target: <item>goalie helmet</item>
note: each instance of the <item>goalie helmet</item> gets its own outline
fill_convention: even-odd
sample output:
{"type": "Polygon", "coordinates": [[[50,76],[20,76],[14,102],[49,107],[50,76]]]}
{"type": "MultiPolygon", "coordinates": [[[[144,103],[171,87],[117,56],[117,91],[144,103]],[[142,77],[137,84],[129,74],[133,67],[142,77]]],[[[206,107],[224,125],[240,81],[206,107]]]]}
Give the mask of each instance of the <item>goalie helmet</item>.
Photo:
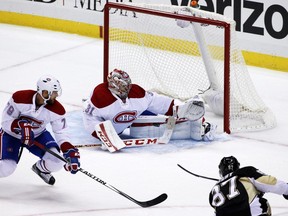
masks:
{"type": "Polygon", "coordinates": [[[231,157],[226,157],[222,158],[218,167],[219,167],[219,173],[221,177],[225,177],[224,176],[239,169],[240,165],[240,164],[237,159],[233,156],[229,156],[231,157]]]}
{"type": "Polygon", "coordinates": [[[113,71],[109,73],[107,77],[108,85],[108,89],[113,93],[120,97],[122,99],[126,99],[128,95],[131,88],[131,80],[128,74],[124,71],[116,69],[113,70],[113,71]]]}
{"type": "Polygon", "coordinates": [[[38,81],[37,82],[37,91],[41,96],[44,100],[49,100],[49,99],[53,92],[57,92],[59,97],[62,93],[62,89],[60,83],[57,79],[50,75],[45,75],[41,77],[40,77],[38,81]],[[43,98],[42,92],[46,90],[48,93],[49,98],[43,98]]]}

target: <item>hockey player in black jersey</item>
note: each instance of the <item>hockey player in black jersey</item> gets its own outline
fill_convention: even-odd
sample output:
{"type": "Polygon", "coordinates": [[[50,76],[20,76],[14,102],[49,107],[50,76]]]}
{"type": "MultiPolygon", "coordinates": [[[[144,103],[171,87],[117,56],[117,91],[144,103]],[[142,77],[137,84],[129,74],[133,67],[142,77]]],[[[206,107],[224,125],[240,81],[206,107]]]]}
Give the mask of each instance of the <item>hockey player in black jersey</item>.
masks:
{"type": "Polygon", "coordinates": [[[275,193],[281,195],[286,199],[288,199],[288,185],[286,182],[279,180],[272,176],[263,173],[254,167],[250,166],[240,168],[240,164],[236,158],[232,156],[228,157],[224,157],[220,162],[219,167],[219,173],[221,178],[212,189],[209,196],[210,205],[214,208],[216,216],[268,216],[272,215],[270,206],[267,200],[263,197],[264,193],[269,192],[275,193]]]}

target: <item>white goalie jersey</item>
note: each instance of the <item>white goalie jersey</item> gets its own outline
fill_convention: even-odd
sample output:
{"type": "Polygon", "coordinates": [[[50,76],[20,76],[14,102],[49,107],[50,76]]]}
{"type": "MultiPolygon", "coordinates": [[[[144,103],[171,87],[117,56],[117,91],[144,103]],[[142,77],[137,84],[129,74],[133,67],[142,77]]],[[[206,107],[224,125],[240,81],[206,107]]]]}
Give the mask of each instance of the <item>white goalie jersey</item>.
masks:
{"type": "Polygon", "coordinates": [[[89,99],[84,102],[83,119],[85,128],[91,135],[94,131],[95,125],[107,120],[111,121],[117,133],[120,134],[134,122],[143,112],[147,110],[153,113],[158,114],[168,114],[172,115],[172,111],[173,99],[169,98],[169,97],[145,91],[144,89],[137,85],[133,84],[125,104],[123,101],[114,94],[112,94],[108,88],[107,82],[97,86],[92,93],[89,99]]]}
{"type": "Polygon", "coordinates": [[[172,116],[174,111],[174,116],[179,119],[176,125],[172,138],[176,139],[213,140],[216,128],[217,127],[206,122],[203,117],[205,112],[204,103],[199,97],[196,97],[183,103],[178,105],[174,105],[174,100],[166,96],[146,91],[138,85],[133,84],[125,103],[108,89],[107,83],[104,83],[97,86],[92,93],[89,99],[84,102],[83,113],[83,120],[85,128],[92,136],[97,137],[95,131],[95,126],[105,121],[110,120],[117,134],[121,134],[126,128],[130,127],[130,135],[135,138],[148,137],[161,137],[164,132],[168,116],[172,116]],[[155,115],[147,117],[143,117],[142,114],[145,111],[149,111],[155,115]],[[160,126],[157,126],[158,122],[160,126]]]}

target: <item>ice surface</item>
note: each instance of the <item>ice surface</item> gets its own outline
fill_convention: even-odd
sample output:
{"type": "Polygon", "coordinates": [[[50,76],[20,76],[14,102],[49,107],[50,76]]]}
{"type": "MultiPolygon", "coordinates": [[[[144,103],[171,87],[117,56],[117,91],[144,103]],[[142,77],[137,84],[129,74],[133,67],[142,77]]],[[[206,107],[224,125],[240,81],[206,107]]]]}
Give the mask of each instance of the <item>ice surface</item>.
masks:
{"type": "MultiPolygon", "coordinates": [[[[255,67],[249,67],[249,71],[256,88],[261,97],[274,113],[277,119],[278,124],[277,128],[265,131],[236,134],[224,139],[209,143],[200,143],[189,141],[173,141],[166,145],[159,145],[137,148],[131,148],[112,154],[97,148],[81,148],[81,166],[98,177],[138,200],[143,201],[151,199],[165,192],[169,195],[166,201],[156,206],[144,209],[86,176],[81,173],[73,175],[62,170],[54,174],[56,181],[54,186],[47,186],[31,169],[37,158],[25,150],[14,174],[6,178],[0,179],[0,216],[48,216],[52,215],[63,216],[89,215],[116,216],[122,215],[129,216],[173,216],[177,215],[186,216],[198,216],[213,215],[213,211],[208,202],[208,194],[214,182],[192,176],[179,168],[176,164],[180,164],[193,172],[203,175],[218,178],[218,163],[223,156],[235,155],[243,166],[252,165],[269,174],[274,175],[280,179],[288,181],[288,174],[287,169],[288,159],[287,155],[288,109],[288,73],[279,72],[255,67]]],[[[38,78],[44,74],[52,74],[60,80],[63,88],[63,93],[59,100],[66,108],[69,123],[71,128],[70,133],[74,144],[93,144],[93,140],[81,126],[81,102],[95,86],[102,81],[102,40],[62,33],[10,25],[0,24],[0,109],[2,110],[13,92],[22,89],[35,89],[38,78]]],[[[288,203],[283,197],[273,194],[265,194],[270,201],[274,215],[281,216],[288,215],[288,203]]],[[[214,115],[207,113],[208,121],[217,121],[214,115]]]]}

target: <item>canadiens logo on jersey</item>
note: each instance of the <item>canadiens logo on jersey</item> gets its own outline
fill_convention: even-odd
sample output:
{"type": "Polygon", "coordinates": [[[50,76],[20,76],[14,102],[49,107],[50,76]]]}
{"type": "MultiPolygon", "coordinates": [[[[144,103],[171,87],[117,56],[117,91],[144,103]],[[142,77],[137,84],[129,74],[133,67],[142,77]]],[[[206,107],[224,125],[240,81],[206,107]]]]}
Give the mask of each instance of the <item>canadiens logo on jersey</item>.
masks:
{"type": "Polygon", "coordinates": [[[30,123],[33,128],[40,128],[40,127],[43,123],[43,121],[33,118],[29,116],[20,116],[19,119],[22,120],[26,120],[30,123]]]}
{"type": "Polygon", "coordinates": [[[126,112],[121,112],[116,115],[113,120],[116,123],[129,123],[133,121],[137,118],[137,111],[124,111],[126,112]]]}

